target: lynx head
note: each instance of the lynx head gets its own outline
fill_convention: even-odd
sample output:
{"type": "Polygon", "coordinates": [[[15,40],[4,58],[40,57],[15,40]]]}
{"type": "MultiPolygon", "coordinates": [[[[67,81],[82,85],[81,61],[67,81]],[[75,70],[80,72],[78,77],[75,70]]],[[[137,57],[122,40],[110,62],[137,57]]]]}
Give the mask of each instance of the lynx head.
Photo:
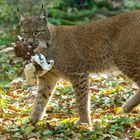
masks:
{"type": "Polygon", "coordinates": [[[32,17],[26,17],[19,12],[19,17],[20,23],[19,21],[20,27],[20,34],[22,37],[25,43],[31,45],[35,44],[36,45],[40,45],[38,46],[42,45],[44,47],[48,47],[46,46],[50,45],[51,39],[51,32],[48,26],[48,18],[47,14],[45,10],[42,5],[42,7],[38,16],[32,17]]]}

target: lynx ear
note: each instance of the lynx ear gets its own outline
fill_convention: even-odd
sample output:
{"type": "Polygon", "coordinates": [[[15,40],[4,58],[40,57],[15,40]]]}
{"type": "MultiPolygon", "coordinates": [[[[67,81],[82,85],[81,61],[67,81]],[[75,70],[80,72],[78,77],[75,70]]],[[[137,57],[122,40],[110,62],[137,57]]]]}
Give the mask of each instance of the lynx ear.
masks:
{"type": "Polygon", "coordinates": [[[20,22],[24,20],[25,20],[25,16],[20,12],[19,8],[17,8],[17,12],[19,19],[20,22]]]}
{"type": "Polygon", "coordinates": [[[43,4],[42,4],[39,16],[40,19],[46,22],[47,22],[47,18],[48,18],[47,14],[44,8],[43,4]]]}

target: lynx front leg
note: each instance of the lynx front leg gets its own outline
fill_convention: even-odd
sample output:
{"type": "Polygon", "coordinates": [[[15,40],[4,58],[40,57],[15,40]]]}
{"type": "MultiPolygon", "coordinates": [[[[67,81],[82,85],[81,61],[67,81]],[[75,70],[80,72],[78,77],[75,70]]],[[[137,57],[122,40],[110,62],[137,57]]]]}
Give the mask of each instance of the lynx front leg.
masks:
{"type": "Polygon", "coordinates": [[[77,104],[78,110],[78,112],[80,116],[80,121],[78,122],[83,123],[88,123],[90,127],[91,123],[90,112],[90,98],[88,88],[88,74],[86,73],[76,73],[78,74],[74,74],[72,77],[72,81],[71,81],[73,85],[73,87],[75,91],[77,104]]]}
{"type": "Polygon", "coordinates": [[[39,80],[37,95],[36,100],[34,105],[32,115],[31,113],[31,118],[33,122],[36,122],[43,118],[44,113],[46,110],[47,105],[52,94],[54,88],[58,80],[58,79],[55,74],[54,76],[52,73],[46,73],[48,74],[43,77],[40,77],[39,80]]]}

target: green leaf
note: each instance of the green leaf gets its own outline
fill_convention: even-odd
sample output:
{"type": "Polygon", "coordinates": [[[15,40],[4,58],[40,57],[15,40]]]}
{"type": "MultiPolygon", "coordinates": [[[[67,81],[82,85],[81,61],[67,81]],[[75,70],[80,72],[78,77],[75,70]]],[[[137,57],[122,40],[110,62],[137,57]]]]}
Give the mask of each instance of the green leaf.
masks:
{"type": "Polygon", "coordinates": [[[29,134],[36,128],[33,126],[30,126],[26,127],[24,131],[26,133],[24,134],[29,134]]]}
{"type": "Polygon", "coordinates": [[[52,131],[48,129],[46,129],[43,133],[44,136],[49,137],[53,134],[53,131],[52,131]]]}
{"type": "Polygon", "coordinates": [[[139,138],[140,136],[140,130],[136,130],[133,134],[134,138],[139,138]]]}

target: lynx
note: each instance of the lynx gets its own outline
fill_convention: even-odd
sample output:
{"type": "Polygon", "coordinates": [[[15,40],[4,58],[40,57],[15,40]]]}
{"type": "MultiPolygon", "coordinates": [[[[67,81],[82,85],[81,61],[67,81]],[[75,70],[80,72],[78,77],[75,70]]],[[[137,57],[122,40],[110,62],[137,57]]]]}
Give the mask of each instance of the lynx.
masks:
{"type": "MultiPolygon", "coordinates": [[[[27,17],[21,16],[20,21],[20,30],[21,34],[25,41],[31,44],[38,44],[36,51],[45,55],[46,59],[51,59],[55,61],[54,67],[47,73],[45,75],[38,78],[39,81],[37,95],[33,110],[31,116],[34,122],[36,122],[43,118],[43,115],[46,110],[47,105],[52,95],[55,86],[59,79],[62,78],[69,80],[72,84],[75,92],[78,111],[80,118],[79,123],[87,123],[91,126],[90,109],[90,98],[88,90],[88,77],[90,73],[94,73],[108,71],[112,70],[114,71],[119,70],[129,78],[133,80],[138,86],[140,88],[140,11],[130,12],[121,14],[107,19],[94,21],[94,22],[85,25],[71,26],[56,26],[48,23],[48,17],[43,7],[40,13],[37,17],[27,17]]],[[[140,89],[139,89],[135,95],[130,99],[127,102],[123,107],[124,112],[127,113],[131,111],[136,106],[140,103],[140,89]]]]}

